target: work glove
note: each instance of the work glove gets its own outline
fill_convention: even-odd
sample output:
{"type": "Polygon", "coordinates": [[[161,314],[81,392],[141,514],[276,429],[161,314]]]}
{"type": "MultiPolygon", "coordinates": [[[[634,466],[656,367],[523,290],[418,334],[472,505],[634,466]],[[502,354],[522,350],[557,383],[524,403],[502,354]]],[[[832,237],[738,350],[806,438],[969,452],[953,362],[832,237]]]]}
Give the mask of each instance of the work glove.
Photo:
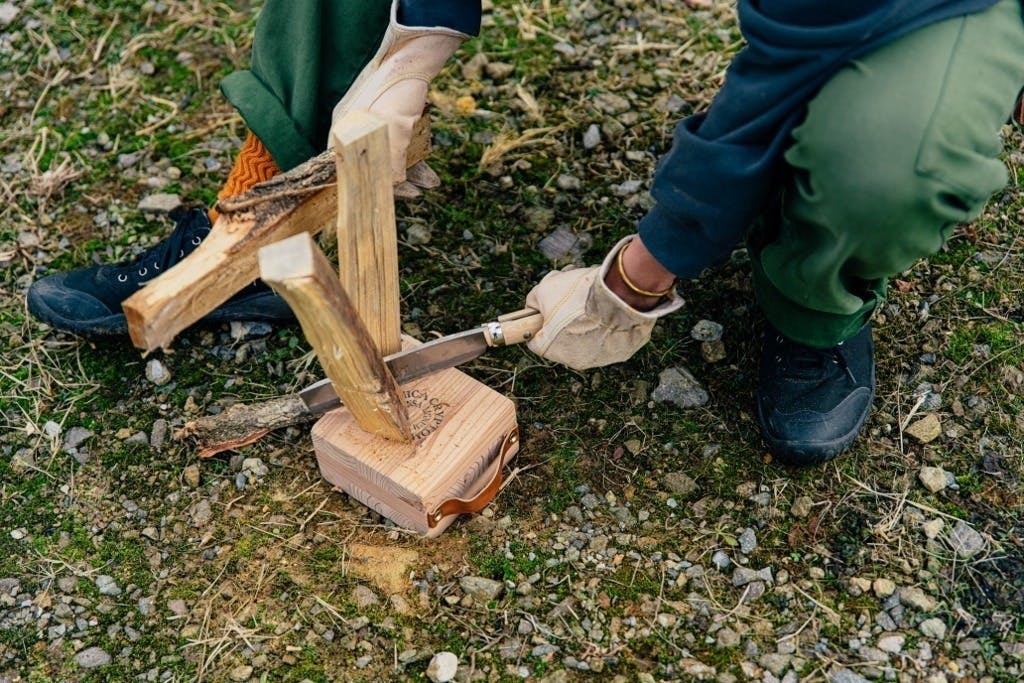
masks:
{"type": "Polygon", "coordinates": [[[399,23],[397,17],[399,0],[393,0],[389,24],[380,47],[333,110],[329,145],[333,143],[335,129],[344,113],[355,110],[367,110],[385,119],[388,125],[391,164],[396,196],[409,198],[421,195],[420,188],[437,187],[440,183],[439,177],[422,161],[407,169],[406,158],[414,127],[421,117],[427,102],[429,84],[462,43],[471,36],[443,27],[408,27],[399,23]]]}
{"type": "Polygon", "coordinates": [[[601,266],[551,272],[529,293],[526,304],[542,313],[544,325],[528,346],[537,355],[579,370],[625,361],[649,341],[653,329],[658,319],[679,309],[685,302],[674,292],[653,310],[641,312],[628,305],[609,289],[605,282],[605,276],[614,264],[618,253],[635,235],[620,241],[608,255],[601,266]]]}

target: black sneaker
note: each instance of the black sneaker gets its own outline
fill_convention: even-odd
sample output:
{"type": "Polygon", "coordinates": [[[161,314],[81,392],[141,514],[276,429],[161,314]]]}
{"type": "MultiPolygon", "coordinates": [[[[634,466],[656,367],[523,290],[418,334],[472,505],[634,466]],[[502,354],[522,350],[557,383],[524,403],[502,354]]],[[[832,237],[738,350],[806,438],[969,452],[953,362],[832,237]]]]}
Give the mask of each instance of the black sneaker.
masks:
{"type": "MultiPolygon", "coordinates": [[[[127,321],[120,304],[149,281],[168,269],[193,252],[210,231],[211,225],[206,212],[200,209],[172,211],[171,218],[177,222],[174,230],[167,238],[130,260],[116,264],[98,266],[49,275],[33,283],[27,293],[28,309],[35,317],[57,329],[81,335],[119,335],[127,333],[127,321]]],[[[272,292],[269,287],[257,280],[240,291],[220,307],[203,318],[203,322],[252,321],[280,321],[294,319],[293,314],[284,300],[272,292]]]]}
{"type": "Polygon", "coordinates": [[[855,335],[833,348],[821,350],[807,347],[787,339],[770,326],[765,330],[760,369],[757,407],[763,434],[772,454],[785,465],[804,466],[826,462],[847,449],[861,431],[869,414],[875,390],[875,368],[870,324],[855,335]]]}

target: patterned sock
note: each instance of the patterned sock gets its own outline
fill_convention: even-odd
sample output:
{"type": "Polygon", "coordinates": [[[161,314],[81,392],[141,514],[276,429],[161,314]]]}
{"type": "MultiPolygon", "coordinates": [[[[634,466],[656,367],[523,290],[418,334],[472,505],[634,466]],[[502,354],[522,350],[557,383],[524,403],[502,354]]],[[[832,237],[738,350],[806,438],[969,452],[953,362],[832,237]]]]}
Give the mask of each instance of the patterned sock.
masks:
{"type": "MultiPolygon", "coordinates": [[[[223,188],[218,192],[218,200],[238,195],[246,191],[256,184],[266,181],[281,172],[265,145],[250,131],[223,188]]],[[[220,214],[214,208],[207,211],[212,225],[220,214]]]]}

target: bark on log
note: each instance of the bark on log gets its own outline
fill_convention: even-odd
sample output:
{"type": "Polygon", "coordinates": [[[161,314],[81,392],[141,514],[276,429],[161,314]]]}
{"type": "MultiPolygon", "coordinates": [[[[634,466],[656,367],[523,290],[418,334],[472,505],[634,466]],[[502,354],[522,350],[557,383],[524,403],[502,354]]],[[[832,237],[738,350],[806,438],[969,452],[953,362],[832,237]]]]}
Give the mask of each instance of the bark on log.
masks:
{"type": "Polygon", "coordinates": [[[198,457],[207,458],[225,451],[238,449],[255,442],[272,431],[313,421],[322,413],[311,413],[298,395],[292,394],[257,404],[237,404],[218,414],[187,422],[175,435],[175,440],[195,439],[199,445],[198,457]]]}

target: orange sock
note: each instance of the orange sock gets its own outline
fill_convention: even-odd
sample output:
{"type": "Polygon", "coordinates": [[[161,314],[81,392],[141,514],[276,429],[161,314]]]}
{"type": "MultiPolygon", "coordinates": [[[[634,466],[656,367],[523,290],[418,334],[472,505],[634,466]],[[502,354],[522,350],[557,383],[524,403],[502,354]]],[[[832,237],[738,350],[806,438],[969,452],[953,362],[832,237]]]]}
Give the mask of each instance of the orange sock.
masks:
{"type": "MultiPolygon", "coordinates": [[[[246,191],[256,184],[266,181],[281,172],[265,145],[250,131],[223,188],[218,192],[218,200],[238,195],[246,191]]],[[[215,223],[220,214],[214,207],[207,212],[211,223],[215,223]]]]}

